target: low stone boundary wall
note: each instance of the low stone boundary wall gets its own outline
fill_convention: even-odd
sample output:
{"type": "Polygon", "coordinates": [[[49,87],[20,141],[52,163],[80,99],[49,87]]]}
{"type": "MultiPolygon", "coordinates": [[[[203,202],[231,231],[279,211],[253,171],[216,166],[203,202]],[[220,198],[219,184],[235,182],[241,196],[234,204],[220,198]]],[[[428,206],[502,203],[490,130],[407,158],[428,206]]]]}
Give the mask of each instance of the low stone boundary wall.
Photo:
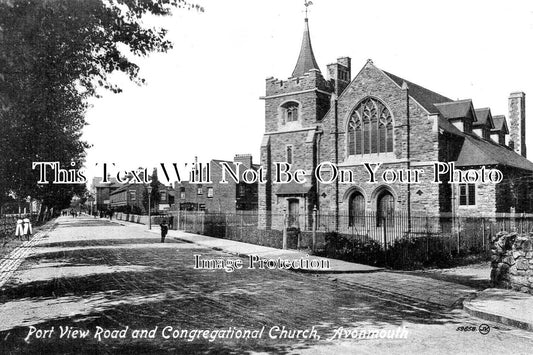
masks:
{"type": "MultiPolygon", "coordinates": [[[[135,223],[144,224],[148,224],[148,216],[144,215],[124,214],[126,213],[117,212],[119,213],[115,213],[115,217],[116,219],[130,222],[135,223]]],[[[152,219],[153,221],[153,216],[152,219]]]]}
{"type": "Polygon", "coordinates": [[[505,288],[528,293],[533,294],[533,233],[522,235],[515,233],[499,232],[491,243],[491,283],[493,287],[505,288]]]}

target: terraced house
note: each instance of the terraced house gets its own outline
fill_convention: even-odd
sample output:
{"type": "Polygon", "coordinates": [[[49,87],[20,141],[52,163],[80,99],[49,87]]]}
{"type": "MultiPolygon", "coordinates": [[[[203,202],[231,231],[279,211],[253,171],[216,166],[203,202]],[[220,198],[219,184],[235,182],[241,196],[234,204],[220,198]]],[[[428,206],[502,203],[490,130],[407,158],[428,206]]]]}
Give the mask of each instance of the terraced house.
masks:
{"type": "MultiPolygon", "coordinates": [[[[533,165],[526,157],[525,134],[526,125],[525,94],[521,92],[512,93],[508,99],[509,108],[508,117],[492,113],[490,108],[476,108],[472,100],[453,100],[384,70],[368,60],[358,72],[352,73],[351,58],[343,57],[328,65],[326,76],[321,72],[312,49],[308,21],[306,17],[301,51],[292,74],[287,80],[266,78],[265,111],[265,131],[261,145],[261,166],[266,167],[268,183],[259,185],[259,223],[262,228],[281,228],[282,219],[271,217],[288,212],[290,223],[301,226],[306,224],[315,208],[321,213],[350,216],[335,221],[339,230],[356,223],[355,216],[369,212],[384,216],[400,211],[438,215],[484,215],[499,212],[533,212],[531,176],[533,165]],[[435,162],[453,162],[457,170],[476,169],[498,169],[504,174],[501,183],[448,183],[451,174],[442,174],[442,183],[434,183],[433,178],[435,162]],[[306,183],[272,184],[275,162],[290,162],[293,169],[305,169],[306,183]],[[338,178],[330,183],[319,183],[313,173],[321,162],[330,162],[340,169],[350,172],[352,182],[342,183],[338,178]],[[417,169],[424,172],[418,183],[385,182],[379,173],[386,169],[405,172],[417,169]],[[379,180],[369,184],[369,173],[365,163],[377,168],[379,180]]],[[[330,166],[323,171],[325,176],[333,170],[330,166]]]]}
{"type": "Polygon", "coordinates": [[[188,181],[184,181],[176,184],[177,196],[175,208],[180,210],[193,211],[219,212],[234,213],[238,211],[256,211],[258,198],[258,183],[245,183],[243,180],[243,175],[248,168],[257,172],[258,166],[252,162],[252,154],[236,154],[233,161],[229,161],[216,159],[211,160],[209,164],[210,170],[210,174],[212,182],[208,184],[192,183],[188,181]],[[222,179],[222,164],[226,164],[231,171],[237,172],[237,162],[239,165],[239,174],[237,182],[226,173],[227,183],[221,183],[222,179]]]}

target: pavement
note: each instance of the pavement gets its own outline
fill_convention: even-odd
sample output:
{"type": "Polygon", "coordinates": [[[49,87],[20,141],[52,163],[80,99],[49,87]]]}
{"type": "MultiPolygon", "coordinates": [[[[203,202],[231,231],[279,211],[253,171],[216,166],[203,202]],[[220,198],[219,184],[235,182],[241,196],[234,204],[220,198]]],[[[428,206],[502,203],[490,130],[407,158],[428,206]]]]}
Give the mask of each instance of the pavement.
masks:
{"type": "Polygon", "coordinates": [[[24,241],[21,245],[14,249],[7,255],[0,259],[0,289],[5,284],[24,261],[30,253],[33,247],[37,245],[42,241],[45,234],[53,228],[53,221],[52,221],[35,231],[33,236],[29,241],[24,241]]]}
{"type": "MultiPolygon", "coordinates": [[[[329,261],[330,269],[317,269],[309,270],[309,272],[316,273],[337,274],[342,273],[371,273],[385,270],[383,268],[354,263],[311,255],[302,251],[292,250],[286,250],[246,243],[225,239],[212,237],[191,233],[175,230],[169,230],[166,238],[172,238],[206,247],[241,257],[257,256],[261,259],[288,260],[305,259],[321,261],[329,261]]],[[[115,222],[128,226],[134,226],[146,229],[145,225],[117,220],[115,222]]],[[[160,231],[159,226],[153,226],[149,232],[159,235],[160,231]]],[[[305,272],[308,270],[299,269],[296,271],[305,272]]]]}
{"type": "MultiPolygon", "coordinates": [[[[459,298],[465,311],[471,315],[489,321],[504,324],[533,332],[533,295],[509,290],[489,288],[481,291],[464,290],[463,298],[459,298]]],[[[286,259],[309,258],[310,256],[303,252],[291,250],[284,250],[263,246],[249,244],[225,239],[216,238],[173,230],[169,230],[168,237],[196,244],[243,257],[247,257],[251,255],[257,255],[262,258],[275,259],[279,258],[286,259]]],[[[312,273],[335,274],[354,274],[379,272],[385,269],[333,259],[317,258],[330,260],[331,269],[313,270],[312,273]]],[[[384,282],[399,281],[406,274],[388,273],[388,277],[384,282]],[[389,277],[401,277],[397,281],[389,277]]],[[[159,228],[153,228],[150,232],[159,234],[159,228]]],[[[132,225],[132,223],[117,221],[126,225],[132,225]]],[[[445,292],[445,288],[441,288],[440,292],[445,292]]],[[[355,283],[348,280],[343,280],[349,283],[355,283]]],[[[453,303],[446,306],[454,307],[453,303]]],[[[487,269],[487,275],[491,272],[487,269]]],[[[344,278],[339,276],[340,281],[344,278]]],[[[431,299],[427,300],[431,304],[431,299]]]]}
{"type": "MultiPolygon", "coordinates": [[[[312,269],[311,273],[326,273],[330,274],[345,273],[370,273],[385,270],[382,268],[360,264],[347,262],[340,260],[314,256],[307,253],[295,250],[286,250],[250,244],[226,239],[216,238],[178,231],[169,231],[169,236],[176,238],[180,240],[193,243],[213,249],[218,250],[241,257],[257,256],[261,259],[287,260],[308,259],[318,260],[318,262],[327,261],[331,268],[312,269]]],[[[307,270],[299,269],[297,271],[305,272],[307,270]]]]}
{"type": "Polygon", "coordinates": [[[463,303],[463,309],[469,314],[482,319],[515,327],[525,330],[533,332],[533,296],[530,294],[502,289],[490,288],[477,293],[476,297],[463,303]]]}

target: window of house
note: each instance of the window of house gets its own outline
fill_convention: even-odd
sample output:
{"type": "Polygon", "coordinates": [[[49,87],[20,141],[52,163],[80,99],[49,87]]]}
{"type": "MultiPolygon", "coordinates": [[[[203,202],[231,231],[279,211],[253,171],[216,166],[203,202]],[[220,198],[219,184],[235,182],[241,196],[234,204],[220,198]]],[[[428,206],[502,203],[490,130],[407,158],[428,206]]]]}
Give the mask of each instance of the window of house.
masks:
{"type": "Polygon", "coordinates": [[[475,184],[460,184],[459,187],[459,204],[467,206],[468,205],[475,205],[476,201],[475,196],[475,184]]]}
{"type": "Polygon", "coordinates": [[[161,191],[160,194],[160,201],[166,201],[166,193],[165,191],[161,191]]]}
{"type": "Polygon", "coordinates": [[[128,191],[130,192],[130,199],[131,201],[135,201],[136,199],[136,192],[137,191],[133,190],[128,191]]]}
{"type": "Polygon", "coordinates": [[[378,100],[371,98],[367,98],[358,105],[351,114],[348,124],[347,135],[347,145],[348,155],[360,155],[376,153],[384,153],[393,151],[393,121],[390,111],[378,100]]]}
{"type": "Polygon", "coordinates": [[[294,163],[293,162],[293,147],[292,145],[288,145],[287,147],[286,145],[286,162],[290,164],[294,163]]]}
{"type": "Polygon", "coordinates": [[[185,199],[185,189],[186,188],[182,187],[180,189],[180,199],[185,199]]]}
{"type": "Polygon", "coordinates": [[[246,186],[243,184],[241,184],[238,186],[239,190],[239,195],[240,197],[244,197],[246,194],[246,186]]]}
{"type": "Polygon", "coordinates": [[[212,198],[213,196],[213,187],[208,187],[207,190],[207,196],[208,198],[212,198]]]}
{"type": "Polygon", "coordinates": [[[197,195],[203,195],[203,190],[201,185],[198,185],[197,190],[197,195]]]}
{"type": "Polygon", "coordinates": [[[298,103],[294,102],[288,102],[282,105],[283,123],[292,122],[298,121],[298,113],[299,107],[298,103]]]}

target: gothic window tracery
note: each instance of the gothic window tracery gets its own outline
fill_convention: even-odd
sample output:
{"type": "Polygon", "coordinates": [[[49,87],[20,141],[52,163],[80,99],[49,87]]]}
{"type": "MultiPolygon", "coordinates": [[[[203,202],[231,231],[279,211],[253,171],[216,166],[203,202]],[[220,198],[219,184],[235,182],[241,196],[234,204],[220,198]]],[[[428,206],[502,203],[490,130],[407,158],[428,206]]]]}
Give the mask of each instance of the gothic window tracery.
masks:
{"type": "Polygon", "coordinates": [[[391,113],[379,100],[372,98],[367,98],[360,103],[353,111],[350,117],[347,131],[348,155],[354,155],[393,152],[393,122],[391,113]]]}

